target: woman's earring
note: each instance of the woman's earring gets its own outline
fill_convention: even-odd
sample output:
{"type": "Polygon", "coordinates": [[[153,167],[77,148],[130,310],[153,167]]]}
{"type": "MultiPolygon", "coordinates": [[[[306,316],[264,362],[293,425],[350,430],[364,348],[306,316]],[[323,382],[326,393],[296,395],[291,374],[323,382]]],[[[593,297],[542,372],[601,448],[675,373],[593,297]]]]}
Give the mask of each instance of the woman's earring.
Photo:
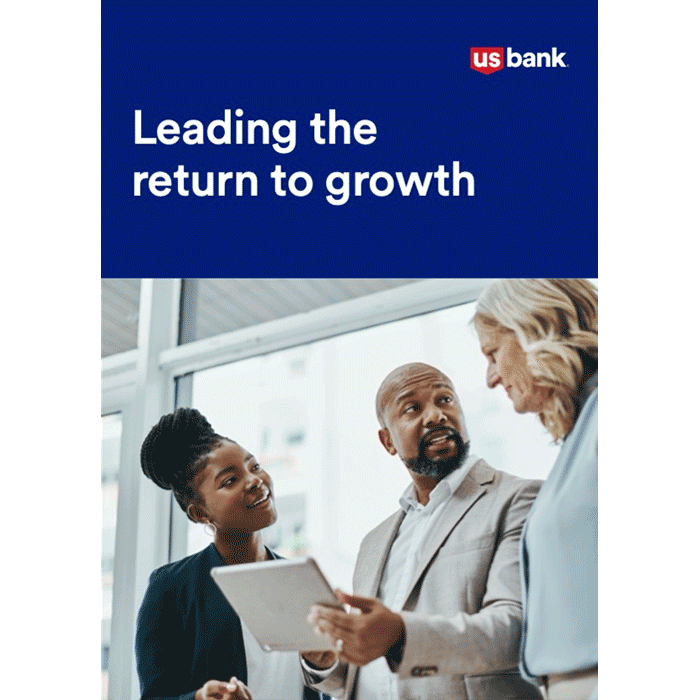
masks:
{"type": "Polygon", "coordinates": [[[212,537],[216,537],[217,530],[216,525],[211,522],[212,521],[207,521],[205,525],[204,526],[204,531],[209,535],[212,537]]]}

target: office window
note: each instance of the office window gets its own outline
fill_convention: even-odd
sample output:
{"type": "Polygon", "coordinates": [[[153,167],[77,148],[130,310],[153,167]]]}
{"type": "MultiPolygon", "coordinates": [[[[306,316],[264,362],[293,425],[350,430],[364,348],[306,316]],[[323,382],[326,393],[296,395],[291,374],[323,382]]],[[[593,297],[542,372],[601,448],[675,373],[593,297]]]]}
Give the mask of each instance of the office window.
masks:
{"type": "MultiPolygon", "coordinates": [[[[267,543],[285,556],[315,555],[334,585],[350,587],[352,568],[363,535],[398,508],[398,499],[410,480],[400,459],[388,455],[378,441],[374,402],[376,391],[385,375],[400,364],[419,360],[434,365],[451,377],[460,397],[470,435],[472,453],[479,454],[496,468],[529,478],[545,478],[558,451],[534,414],[517,415],[503,390],[489,390],[485,384],[486,359],[481,355],[474,329],[469,323],[475,309],[472,303],[201,371],[194,374],[192,405],[202,411],[217,431],[232,438],[254,453],[272,477],[280,520],[264,533],[267,543]]],[[[211,541],[199,525],[189,524],[188,551],[195,552],[211,541]]]]}
{"type": "Polygon", "coordinates": [[[103,279],[101,283],[102,291],[102,313],[101,317],[102,331],[101,356],[105,357],[136,348],[138,324],[141,279],[103,279]]]}
{"type": "Polygon", "coordinates": [[[122,423],[120,413],[102,416],[102,489],[103,511],[102,540],[102,603],[101,646],[102,700],[106,700],[108,685],[108,663],[110,647],[112,606],[113,580],[118,490],[117,478],[119,466],[122,423]]]}
{"type": "MultiPolygon", "coordinates": [[[[305,369],[307,347],[246,360],[194,374],[192,405],[202,411],[217,431],[231,438],[252,452],[272,477],[279,516],[277,523],[265,532],[266,543],[285,556],[302,556],[308,552],[306,537],[306,486],[309,444],[307,436],[309,379],[305,369]],[[215,387],[220,378],[224,387],[215,387]]],[[[190,523],[188,533],[188,553],[197,551],[211,542],[201,526],[190,523]]]]}

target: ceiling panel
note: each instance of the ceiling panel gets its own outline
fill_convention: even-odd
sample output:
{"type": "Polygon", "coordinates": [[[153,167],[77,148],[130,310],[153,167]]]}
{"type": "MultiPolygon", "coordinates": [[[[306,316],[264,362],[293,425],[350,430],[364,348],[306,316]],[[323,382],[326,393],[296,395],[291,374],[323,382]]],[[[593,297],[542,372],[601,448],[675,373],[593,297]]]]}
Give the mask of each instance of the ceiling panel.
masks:
{"type": "MultiPolygon", "coordinates": [[[[415,279],[203,279],[198,281],[196,311],[196,340],[309,311],[336,303],[415,282],[415,279]]],[[[104,279],[102,283],[102,357],[135,348],[138,328],[138,306],[140,291],[140,279],[104,279]]]]}

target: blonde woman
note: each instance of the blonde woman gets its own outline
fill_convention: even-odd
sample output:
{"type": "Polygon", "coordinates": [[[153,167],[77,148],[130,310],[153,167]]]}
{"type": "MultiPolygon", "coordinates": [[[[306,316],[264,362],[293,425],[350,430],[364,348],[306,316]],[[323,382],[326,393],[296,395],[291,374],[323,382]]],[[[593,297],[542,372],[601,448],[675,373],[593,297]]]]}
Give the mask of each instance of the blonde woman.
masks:
{"type": "Polygon", "coordinates": [[[534,412],[561,448],[554,465],[529,514],[522,534],[520,563],[524,613],[520,660],[521,672],[529,681],[540,684],[549,700],[584,700],[597,697],[597,533],[598,337],[597,290],[590,282],[580,279],[523,279],[495,281],[480,295],[473,321],[487,362],[487,383],[490,388],[503,387],[517,413],[534,412]]]}

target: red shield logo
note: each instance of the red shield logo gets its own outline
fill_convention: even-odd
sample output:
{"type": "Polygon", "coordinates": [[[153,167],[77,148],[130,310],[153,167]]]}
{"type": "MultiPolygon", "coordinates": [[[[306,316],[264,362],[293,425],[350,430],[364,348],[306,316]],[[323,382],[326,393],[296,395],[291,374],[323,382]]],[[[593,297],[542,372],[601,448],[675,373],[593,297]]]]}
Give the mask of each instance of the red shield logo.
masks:
{"type": "Polygon", "coordinates": [[[475,70],[486,75],[493,73],[504,68],[505,63],[504,58],[504,47],[472,47],[470,53],[470,67],[475,70]]]}

